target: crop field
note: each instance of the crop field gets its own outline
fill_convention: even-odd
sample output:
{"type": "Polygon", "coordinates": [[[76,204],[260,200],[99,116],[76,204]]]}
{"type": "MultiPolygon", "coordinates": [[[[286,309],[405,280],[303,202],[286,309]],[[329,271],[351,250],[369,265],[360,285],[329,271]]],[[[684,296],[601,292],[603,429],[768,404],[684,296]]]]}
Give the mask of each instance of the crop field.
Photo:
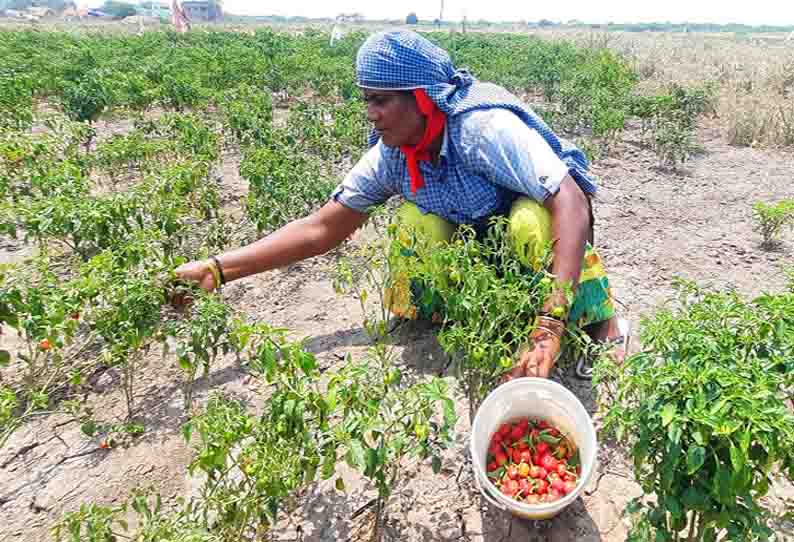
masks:
{"type": "Polygon", "coordinates": [[[354,75],[354,56],[369,30],[352,30],[331,46],[327,30],[202,26],[185,34],[107,24],[90,27],[1,27],[0,32],[0,541],[175,542],[426,540],[671,541],[794,540],[794,191],[794,41],[725,35],[552,32],[431,32],[427,35],[477,78],[503,85],[528,103],[558,132],[586,151],[599,182],[595,211],[595,244],[604,260],[621,313],[633,323],[631,355],[621,367],[600,356],[592,383],[574,378],[573,353],[594,348],[576,331],[565,339],[570,351],[551,376],[574,392],[592,415],[599,433],[598,471],[578,500],[552,520],[530,522],[513,518],[481,498],[472,477],[469,437],[474,411],[511,362],[549,290],[548,282],[494,267],[512,256],[506,244],[478,242],[465,232],[411,269],[414,278],[431,283],[449,308],[441,322],[401,321],[388,316],[389,255],[405,242],[390,224],[394,200],[377,210],[363,229],[327,255],[230,283],[212,295],[175,280],[176,266],[249,243],[320,207],[366,149],[369,126],[354,75]]]}

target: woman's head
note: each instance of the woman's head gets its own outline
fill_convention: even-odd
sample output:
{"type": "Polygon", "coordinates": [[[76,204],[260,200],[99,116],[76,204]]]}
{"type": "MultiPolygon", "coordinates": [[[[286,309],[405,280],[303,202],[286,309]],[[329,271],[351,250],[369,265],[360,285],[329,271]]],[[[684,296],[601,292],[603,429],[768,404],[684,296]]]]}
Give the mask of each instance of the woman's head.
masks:
{"type": "Polygon", "coordinates": [[[358,51],[356,62],[357,83],[362,88],[385,90],[409,90],[449,84],[456,72],[448,53],[417,33],[408,31],[388,31],[374,34],[367,39],[358,51]]]}
{"type": "Polygon", "coordinates": [[[367,118],[378,132],[384,144],[393,147],[398,147],[406,145],[416,145],[421,139],[426,127],[426,120],[419,109],[412,91],[371,90],[366,88],[362,89],[367,106],[367,118]]]}
{"type": "MultiPolygon", "coordinates": [[[[418,34],[408,31],[392,31],[373,34],[367,39],[358,51],[356,66],[357,83],[362,90],[368,103],[368,117],[377,130],[382,130],[381,140],[388,146],[416,145],[421,139],[428,124],[426,115],[431,115],[434,120],[439,112],[445,115],[452,113],[453,106],[465,93],[457,93],[471,84],[473,80],[467,72],[455,70],[448,53],[418,34]],[[421,90],[418,101],[415,95],[421,90]]],[[[438,121],[432,120],[433,134],[437,133],[438,121]]]]}

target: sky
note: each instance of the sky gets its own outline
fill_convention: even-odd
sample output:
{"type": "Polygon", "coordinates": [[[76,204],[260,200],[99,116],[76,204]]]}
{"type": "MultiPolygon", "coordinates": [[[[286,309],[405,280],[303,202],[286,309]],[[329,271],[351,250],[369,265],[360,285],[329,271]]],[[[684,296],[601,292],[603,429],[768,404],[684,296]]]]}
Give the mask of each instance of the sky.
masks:
{"type": "MultiPolygon", "coordinates": [[[[541,20],[565,21],[576,19],[589,23],[664,22],[725,23],[794,25],[794,0],[756,0],[748,2],[729,2],[725,0],[576,0],[535,2],[524,0],[444,0],[444,20],[460,20],[465,14],[469,20],[485,19],[495,21],[541,20]]],[[[360,13],[369,19],[400,19],[415,11],[420,19],[433,20],[439,16],[441,0],[410,0],[394,1],[352,0],[290,0],[286,2],[271,0],[223,0],[224,12],[243,15],[273,15],[319,17],[332,17],[340,13],[360,13]]]]}

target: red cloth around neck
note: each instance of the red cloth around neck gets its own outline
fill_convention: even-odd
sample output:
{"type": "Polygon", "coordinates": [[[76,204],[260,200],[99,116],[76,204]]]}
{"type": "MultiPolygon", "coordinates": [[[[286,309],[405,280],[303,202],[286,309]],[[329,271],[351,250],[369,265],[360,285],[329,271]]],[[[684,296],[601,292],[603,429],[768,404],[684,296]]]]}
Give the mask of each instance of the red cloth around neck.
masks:
{"type": "Polygon", "coordinates": [[[428,161],[432,158],[428,149],[431,144],[443,131],[447,117],[434,103],[423,89],[415,89],[413,92],[420,112],[427,118],[425,131],[419,143],[414,146],[404,145],[399,148],[406,157],[411,183],[411,192],[416,195],[417,189],[424,187],[424,180],[419,167],[418,161],[428,161]]]}

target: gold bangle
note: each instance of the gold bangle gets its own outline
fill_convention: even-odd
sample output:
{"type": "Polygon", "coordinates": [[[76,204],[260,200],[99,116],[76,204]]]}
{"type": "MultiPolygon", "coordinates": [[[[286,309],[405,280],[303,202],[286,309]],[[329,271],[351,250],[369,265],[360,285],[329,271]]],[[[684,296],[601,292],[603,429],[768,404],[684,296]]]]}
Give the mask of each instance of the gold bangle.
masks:
{"type": "Polygon", "coordinates": [[[535,320],[535,331],[544,331],[552,334],[559,338],[561,338],[565,331],[565,323],[558,319],[551,317],[542,315],[538,315],[535,320]]]}
{"type": "Polygon", "coordinates": [[[214,283],[213,289],[218,289],[221,283],[220,277],[220,273],[215,263],[211,260],[207,260],[207,264],[212,275],[213,275],[214,283]]]}

